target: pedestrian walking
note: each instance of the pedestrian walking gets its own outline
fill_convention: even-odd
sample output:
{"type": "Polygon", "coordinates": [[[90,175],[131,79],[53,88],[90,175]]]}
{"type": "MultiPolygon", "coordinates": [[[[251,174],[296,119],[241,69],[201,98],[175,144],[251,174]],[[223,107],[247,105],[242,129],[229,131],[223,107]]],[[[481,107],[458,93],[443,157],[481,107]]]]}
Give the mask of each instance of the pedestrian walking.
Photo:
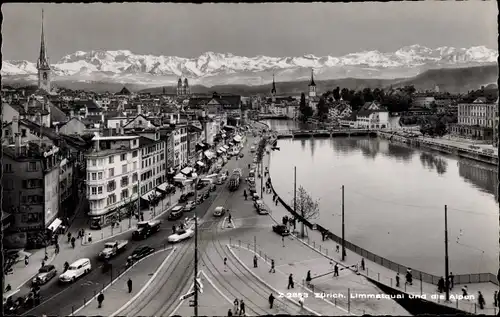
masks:
{"type": "Polygon", "coordinates": [[[253,262],[254,269],[255,268],[259,267],[257,265],[257,255],[254,255],[253,262]]]}
{"type": "Polygon", "coordinates": [[[468,295],[468,290],[467,285],[464,285],[462,288],[462,293],[463,297],[467,297],[468,295]]]}
{"type": "Polygon", "coordinates": [[[60,250],[59,248],[59,244],[57,243],[55,246],[55,254],[58,254],[60,250]]]}
{"type": "Polygon", "coordinates": [[[275,273],[275,262],[273,258],[271,261],[271,267],[269,273],[275,273]]]}
{"type": "Polygon", "coordinates": [[[25,255],[25,258],[24,260],[26,267],[29,263],[29,259],[28,255],[25,255]]]}
{"type": "Polygon", "coordinates": [[[75,247],[75,241],[76,241],[75,237],[72,237],[71,240],[71,244],[74,249],[75,247]]]}
{"type": "Polygon", "coordinates": [[[64,267],[64,272],[66,272],[67,271],[69,267],[69,263],[66,261],[64,264],[63,269],[64,267]]]}
{"type": "Polygon", "coordinates": [[[396,275],[396,287],[400,287],[400,277],[398,272],[396,275]]]}
{"type": "Polygon", "coordinates": [[[67,240],[69,244],[71,241],[71,232],[68,232],[67,235],[67,240]]]}
{"type": "Polygon", "coordinates": [[[408,268],[407,271],[406,276],[406,280],[405,284],[413,285],[412,284],[412,272],[411,268],[408,268]]]}
{"type": "Polygon", "coordinates": [[[239,300],[237,298],[233,301],[234,307],[234,314],[237,315],[238,315],[239,309],[239,300]]]}
{"type": "Polygon", "coordinates": [[[282,246],[285,247],[284,236],[282,236],[282,246]]]}
{"type": "Polygon", "coordinates": [[[45,266],[45,259],[43,259],[41,263],[41,267],[45,266]]]}
{"type": "Polygon", "coordinates": [[[365,268],[365,265],[364,258],[362,258],[361,261],[361,268],[364,272],[365,268]]]}
{"type": "Polygon", "coordinates": [[[239,315],[244,315],[245,313],[245,304],[242,298],[240,301],[240,306],[239,315]]]}
{"type": "Polygon", "coordinates": [[[269,297],[269,299],[270,309],[274,308],[273,307],[273,304],[275,299],[274,295],[271,293],[269,297]]]}
{"type": "Polygon", "coordinates": [[[445,290],[444,279],[445,278],[441,277],[438,282],[438,292],[441,293],[445,290]]]}
{"type": "Polygon", "coordinates": [[[294,288],[293,274],[290,274],[288,278],[288,284],[287,289],[294,288]]]}
{"type": "Polygon", "coordinates": [[[232,223],[232,217],[231,213],[228,213],[228,223],[232,223]]]}
{"type": "Polygon", "coordinates": [[[484,309],[485,301],[485,300],[481,292],[482,291],[478,291],[478,304],[480,309],[484,309]]]}
{"type": "Polygon", "coordinates": [[[450,272],[449,276],[450,290],[453,289],[454,285],[454,276],[452,272],[450,272]]]}
{"type": "Polygon", "coordinates": [[[498,291],[495,291],[494,294],[493,298],[494,302],[494,307],[498,307],[498,291]]]}
{"type": "Polygon", "coordinates": [[[232,310],[230,309],[228,309],[227,317],[228,316],[233,316],[232,310]]]}
{"type": "Polygon", "coordinates": [[[340,249],[340,247],[337,243],[336,248],[336,253],[339,253],[340,249]]]}
{"type": "Polygon", "coordinates": [[[311,280],[312,280],[311,276],[311,272],[310,269],[307,273],[306,278],[306,286],[310,287],[311,280]]]}
{"type": "Polygon", "coordinates": [[[279,199],[276,199],[275,204],[277,206],[279,201],[277,200],[279,199]]]}
{"type": "Polygon", "coordinates": [[[176,228],[175,223],[172,227],[172,230],[175,235],[176,232],[176,228]]]}
{"type": "Polygon", "coordinates": [[[98,303],[98,308],[101,308],[102,306],[102,304],[104,300],[104,296],[102,292],[98,295],[97,299],[98,303]]]}
{"type": "Polygon", "coordinates": [[[227,272],[227,258],[226,256],[223,260],[224,264],[224,272],[227,272]]]}
{"type": "Polygon", "coordinates": [[[90,232],[88,234],[88,243],[91,243],[92,241],[92,236],[90,232]]]}
{"type": "Polygon", "coordinates": [[[334,269],[334,273],[333,277],[337,277],[339,276],[339,272],[338,263],[335,263],[334,269]]]}
{"type": "Polygon", "coordinates": [[[132,280],[129,278],[127,282],[128,292],[131,293],[132,291],[132,280]]]}

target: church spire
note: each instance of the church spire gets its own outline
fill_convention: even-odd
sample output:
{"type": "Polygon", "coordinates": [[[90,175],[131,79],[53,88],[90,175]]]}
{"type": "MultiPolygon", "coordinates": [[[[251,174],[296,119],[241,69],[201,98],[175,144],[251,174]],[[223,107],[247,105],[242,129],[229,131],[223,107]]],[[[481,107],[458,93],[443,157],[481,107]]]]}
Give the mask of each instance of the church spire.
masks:
{"type": "Polygon", "coordinates": [[[48,64],[47,57],[45,44],[44,33],[44,10],[42,9],[41,37],[40,50],[39,57],[37,63],[37,68],[40,69],[50,69],[49,62],[48,64]]]}
{"type": "Polygon", "coordinates": [[[310,86],[316,86],[316,83],[315,85],[313,74],[314,70],[312,68],[311,73],[311,81],[309,85],[310,86]]]}
{"type": "Polygon", "coordinates": [[[276,94],[276,90],[275,79],[274,72],[273,74],[273,80],[271,94],[275,95],[276,94]]]}

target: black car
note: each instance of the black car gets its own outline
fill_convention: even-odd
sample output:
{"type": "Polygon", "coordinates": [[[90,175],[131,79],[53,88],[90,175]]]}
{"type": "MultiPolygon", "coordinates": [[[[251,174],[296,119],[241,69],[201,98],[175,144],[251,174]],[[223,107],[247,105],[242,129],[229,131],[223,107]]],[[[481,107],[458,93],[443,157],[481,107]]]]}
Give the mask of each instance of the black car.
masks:
{"type": "Polygon", "coordinates": [[[215,184],[211,184],[209,187],[209,190],[213,192],[214,190],[215,192],[217,188],[215,184]]]}
{"type": "Polygon", "coordinates": [[[181,219],[183,215],[184,207],[182,206],[175,206],[171,211],[169,215],[168,216],[168,220],[176,220],[181,219]]]}
{"type": "Polygon", "coordinates": [[[141,246],[137,248],[133,251],[133,253],[128,257],[128,261],[137,261],[153,253],[154,253],[155,249],[151,247],[147,246],[141,246]]]}
{"type": "Polygon", "coordinates": [[[205,199],[209,198],[210,194],[210,191],[208,190],[203,193],[203,198],[205,199]]]}
{"type": "Polygon", "coordinates": [[[184,203],[187,202],[188,198],[187,194],[182,194],[179,198],[178,202],[180,203],[184,203]]]}
{"type": "Polygon", "coordinates": [[[206,185],[206,184],[202,182],[198,182],[197,186],[196,184],[196,189],[199,190],[203,189],[206,185]]]}
{"type": "Polygon", "coordinates": [[[277,233],[282,236],[288,236],[290,233],[286,226],[284,225],[274,225],[272,228],[275,233],[277,233]]]}

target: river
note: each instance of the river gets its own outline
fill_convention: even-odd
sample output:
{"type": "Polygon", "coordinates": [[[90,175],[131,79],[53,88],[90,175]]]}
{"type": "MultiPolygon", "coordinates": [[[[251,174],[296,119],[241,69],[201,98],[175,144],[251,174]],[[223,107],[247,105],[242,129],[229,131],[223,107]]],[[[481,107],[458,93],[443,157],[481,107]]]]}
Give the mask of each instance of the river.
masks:
{"type": "MultiPolygon", "coordinates": [[[[297,188],[302,185],[320,205],[319,217],[312,221],[321,224],[341,236],[341,185],[345,186],[345,214],[346,240],[395,262],[436,275],[444,275],[444,205],[448,205],[448,229],[450,270],[455,274],[497,272],[499,260],[499,209],[496,202],[497,172],[495,167],[419,149],[377,138],[350,137],[344,138],[281,139],[277,142],[281,151],[272,151],[270,172],[274,188],[285,201],[293,201],[293,169],[297,166],[297,188]]],[[[304,128],[292,121],[268,120],[267,124],[274,130],[304,128]]]]}

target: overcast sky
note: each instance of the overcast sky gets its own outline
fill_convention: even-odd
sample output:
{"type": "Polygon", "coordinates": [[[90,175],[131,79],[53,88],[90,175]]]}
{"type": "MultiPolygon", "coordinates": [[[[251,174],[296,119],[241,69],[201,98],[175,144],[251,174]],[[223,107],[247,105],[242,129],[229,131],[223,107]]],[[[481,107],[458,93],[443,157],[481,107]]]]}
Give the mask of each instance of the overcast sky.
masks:
{"type": "Polygon", "coordinates": [[[168,55],[187,57],[196,57],[208,51],[246,56],[266,55],[271,56],[300,56],[306,54],[339,56],[365,50],[394,51],[404,46],[418,44],[434,48],[442,46],[467,47],[483,45],[497,50],[497,1],[484,2],[472,0],[464,2],[446,1],[371,3],[326,3],[214,4],[83,4],[6,4],[2,6],[4,19],[2,27],[3,43],[2,47],[3,59],[29,60],[35,61],[39,52],[41,7],[45,8],[45,30],[49,56],[52,63],[64,56],[78,51],[127,49],[139,54],[168,55]]]}

